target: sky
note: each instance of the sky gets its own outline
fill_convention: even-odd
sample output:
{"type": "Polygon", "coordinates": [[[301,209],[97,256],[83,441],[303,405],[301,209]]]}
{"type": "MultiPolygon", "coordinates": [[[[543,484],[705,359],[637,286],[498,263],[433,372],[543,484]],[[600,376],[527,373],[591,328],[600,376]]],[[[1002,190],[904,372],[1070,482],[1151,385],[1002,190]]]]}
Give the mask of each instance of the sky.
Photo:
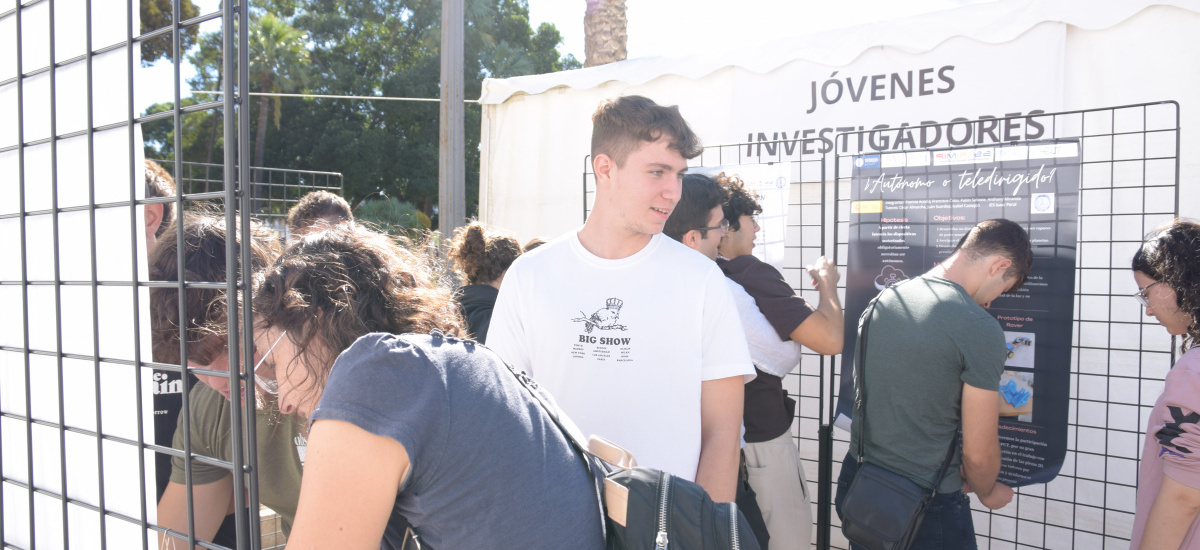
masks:
{"type": "MultiPolygon", "coordinates": [[[[652,56],[672,56],[721,50],[750,48],[760,42],[955,8],[963,5],[1012,0],[626,0],[628,33],[627,49],[629,58],[652,56]]],[[[565,39],[559,53],[571,53],[582,62],[584,58],[584,38],[583,19],[586,8],[586,0],[528,0],[531,24],[535,28],[543,22],[553,22],[565,39]]]]}
{"type": "MultiPolygon", "coordinates": [[[[652,56],[673,56],[733,49],[748,49],[761,42],[950,9],[964,5],[1006,0],[626,0],[628,35],[627,49],[629,58],[652,56]]],[[[528,0],[531,26],[535,28],[543,22],[553,22],[564,38],[559,54],[572,54],[581,62],[585,60],[583,19],[586,8],[586,0],[528,0]]],[[[140,111],[155,101],[171,101],[173,71],[170,63],[160,61],[150,68],[139,69],[136,104],[140,111]]],[[[218,0],[195,0],[202,14],[219,8],[218,0]]],[[[195,71],[186,62],[181,68],[181,81],[185,82],[195,71]]],[[[202,31],[219,30],[220,20],[204,23],[202,31]]]]}

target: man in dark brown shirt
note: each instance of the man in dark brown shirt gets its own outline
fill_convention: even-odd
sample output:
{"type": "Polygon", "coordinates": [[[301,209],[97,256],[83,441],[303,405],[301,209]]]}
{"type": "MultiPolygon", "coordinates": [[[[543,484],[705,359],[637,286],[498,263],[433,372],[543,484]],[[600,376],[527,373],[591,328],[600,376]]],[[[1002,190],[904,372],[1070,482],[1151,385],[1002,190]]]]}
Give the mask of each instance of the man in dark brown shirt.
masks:
{"type": "MultiPolygon", "coordinates": [[[[843,344],[843,313],[837,294],[838,270],[831,260],[822,257],[806,268],[820,294],[816,307],[797,295],[778,270],[751,254],[758,226],[754,217],[763,209],[738,179],[721,176],[717,180],[730,191],[723,208],[724,217],[729,221],[729,230],[719,246],[718,264],[727,277],[741,285],[753,299],[777,334],[756,336],[792,340],[822,354],[840,354],[843,344]]],[[[750,484],[756,495],[770,534],[772,549],[808,549],[811,535],[812,521],[806,480],[790,430],[797,403],[783,389],[782,378],[799,362],[781,367],[774,362],[754,357],[755,346],[750,345],[758,376],[745,386],[743,419],[746,428],[744,449],[750,484]]]]}

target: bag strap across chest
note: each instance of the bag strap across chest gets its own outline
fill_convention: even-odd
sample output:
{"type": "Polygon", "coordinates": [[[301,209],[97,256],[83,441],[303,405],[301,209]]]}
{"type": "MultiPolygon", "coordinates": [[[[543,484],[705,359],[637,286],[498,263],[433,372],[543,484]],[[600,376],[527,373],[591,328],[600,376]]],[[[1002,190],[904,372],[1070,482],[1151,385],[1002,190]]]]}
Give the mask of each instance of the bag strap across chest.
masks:
{"type": "MultiPolygon", "coordinates": [[[[858,414],[858,420],[852,423],[851,430],[858,430],[857,461],[860,468],[865,461],[866,453],[865,449],[866,431],[866,396],[865,363],[869,324],[877,303],[883,295],[881,291],[870,303],[867,310],[862,319],[854,364],[855,392],[855,409],[858,414]]],[[[951,441],[946,455],[934,481],[930,497],[936,494],[952,460],[961,435],[961,430],[956,430],[955,434],[951,441]]],[[[895,291],[893,286],[886,288],[884,292],[895,291]]]]}

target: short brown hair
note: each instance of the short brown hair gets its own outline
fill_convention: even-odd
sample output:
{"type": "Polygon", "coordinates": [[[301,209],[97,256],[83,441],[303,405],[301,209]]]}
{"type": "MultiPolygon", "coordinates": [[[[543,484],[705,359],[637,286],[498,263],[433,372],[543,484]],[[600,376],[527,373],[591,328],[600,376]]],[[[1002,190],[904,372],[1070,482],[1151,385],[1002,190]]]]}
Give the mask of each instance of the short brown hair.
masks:
{"type": "Polygon", "coordinates": [[[699,139],[684,120],[677,106],[661,106],[646,97],[636,95],[619,97],[602,102],[592,116],[593,126],[591,153],[594,158],[602,153],[608,156],[619,166],[623,165],[628,155],[644,142],[653,142],[663,138],[669,139],[669,148],[677,151],[686,159],[692,159],[699,155],[703,149],[699,139]]]}
{"type": "Polygon", "coordinates": [[[337,223],[343,221],[354,221],[353,214],[349,205],[345,199],[338,195],[324,190],[318,190],[307,193],[288,211],[286,225],[290,233],[301,233],[317,220],[328,219],[337,223]]]}
{"type": "MultiPolygon", "coordinates": [[[[728,195],[728,191],[717,183],[713,178],[700,174],[685,174],[682,182],[680,199],[664,225],[663,233],[675,240],[681,242],[684,235],[692,230],[707,226],[710,213],[715,207],[722,206],[728,195]]],[[[701,230],[701,236],[707,239],[706,230],[701,230]]]]}
{"type": "MultiPolygon", "coordinates": [[[[156,162],[152,160],[145,160],[145,187],[146,198],[171,197],[176,196],[176,188],[172,176],[156,162]]],[[[162,215],[159,225],[155,232],[155,238],[161,237],[175,218],[175,202],[162,203],[162,215]]]]}
{"type": "Polygon", "coordinates": [[[465,279],[468,284],[486,283],[498,280],[522,252],[520,245],[515,239],[509,236],[496,234],[488,235],[478,222],[474,222],[457,230],[451,243],[449,256],[452,261],[455,272],[465,279]]]}
{"type": "MultiPolygon", "coordinates": [[[[151,281],[178,281],[181,275],[186,282],[226,282],[226,244],[232,239],[235,247],[240,247],[240,231],[227,232],[224,215],[189,212],[183,216],[184,265],[181,272],[177,264],[177,231],[168,232],[153,250],[149,262],[151,281]]],[[[228,336],[226,294],[224,289],[191,288],[184,290],[187,319],[186,327],[189,359],[199,364],[209,364],[226,349],[228,336]]],[[[179,289],[157,287],[150,290],[150,306],[153,356],[156,362],[180,365],[179,289]]],[[[253,220],[250,227],[251,239],[251,286],[261,278],[262,273],[279,254],[280,246],[275,232],[253,220]]],[[[239,273],[239,277],[246,281],[245,274],[239,273]]]]}
{"type": "Polygon", "coordinates": [[[522,248],[522,253],[527,253],[543,245],[548,241],[540,237],[534,237],[524,244],[522,248]]]}
{"type": "Polygon", "coordinates": [[[306,373],[308,383],[323,389],[338,354],[364,335],[372,332],[405,333],[426,333],[436,329],[452,335],[461,334],[463,324],[449,287],[440,282],[428,260],[403,248],[389,236],[355,224],[343,224],[309,236],[290,245],[266,273],[264,281],[253,298],[260,329],[274,328],[286,331],[288,337],[296,346],[299,363],[306,373]]]}
{"type": "Polygon", "coordinates": [[[1017,223],[1006,219],[992,219],[980,222],[964,235],[957,244],[955,251],[963,251],[970,259],[980,259],[991,255],[998,254],[1012,261],[1012,265],[1006,271],[1003,279],[1017,278],[1009,291],[1015,290],[1023,285],[1032,267],[1033,259],[1030,241],[1027,231],[1017,223]]]}

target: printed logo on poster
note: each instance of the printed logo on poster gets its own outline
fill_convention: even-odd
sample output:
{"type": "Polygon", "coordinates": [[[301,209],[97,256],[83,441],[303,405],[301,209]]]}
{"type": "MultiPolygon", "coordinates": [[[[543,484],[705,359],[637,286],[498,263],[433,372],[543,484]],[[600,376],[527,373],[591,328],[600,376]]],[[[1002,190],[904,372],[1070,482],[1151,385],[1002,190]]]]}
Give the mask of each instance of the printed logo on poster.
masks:
{"type": "Polygon", "coordinates": [[[864,155],[854,157],[854,167],[861,169],[880,168],[880,155],[864,155]]]}
{"type": "Polygon", "coordinates": [[[1073,142],[1069,143],[1061,143],[1045,144],[1030,146],[1029,151],[1029,159],[1056,158],[1075,157],[1079,156],[1079,144],[1073,142]]]}
{"type": "Polygon", "coordinates": [[[933,160],[933,166],[942,166],[964,164],[972,164],[989,163],[995,161],[994,149],[989,147],[987,148],[981,148],[958,150],[938,151],[934,153],[933,160]]]}
{"type": "Polygon", "coordinates": [[[906,166],[906,153],[893,153],[891,154],[884,154],[881,158],[881,165],[883,168],[904,167],[906,166]]]}
{"type": "Polygon", "coordinates": [[[1031,195],[1031,214],[1053,214],[1055,211],[1055,193],[1038,193],[1031,195]]]}

